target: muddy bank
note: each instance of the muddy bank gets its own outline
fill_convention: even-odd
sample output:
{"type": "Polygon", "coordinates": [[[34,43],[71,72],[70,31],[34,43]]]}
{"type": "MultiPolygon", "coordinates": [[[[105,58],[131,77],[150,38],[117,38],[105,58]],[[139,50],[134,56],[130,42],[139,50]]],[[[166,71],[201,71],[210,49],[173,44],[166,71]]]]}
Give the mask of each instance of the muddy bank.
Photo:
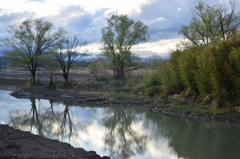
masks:
{"type": "Polygon", "coordinates": [[[86,151],[82,148],[75,148],[70,145],[69,144],[60,142],[56,140],[53,140],[31,134],[30,132],[21,131],[10,127],[6,125],[0,125],[0,158],[3,159],[50,159],[54,158],[63,159],[80,159],[78,158],[87,159],[110,159],[110,157],[106,157],[106,156],[101,157],[93,151],[86,151]]]}
{"type": "Polygon", "coordinates": [[[58,102],[61,102],[74,104],[78,104],[85,103],[83,104],[106,105],[112,105],[117,106],[115,105],[124,106],[145,106],[147,107],[154,106],[153,104],[149,103],[149,100],[145,99],[140,99],[140,98],[136,100],[130,99],[116,98],[112,96],[107,92],[95,92],[75,91],[62,91],[52,88],[47,87],[49,86],[43,85],[33,87],[29,88],[24,88],[19,90],[13,91],[13,92],[9,94],[17,98],[32,99],[30,98],[39,99],[46,99],[58,102]]]}
{"type": "Polygon", "coordinates": [[[172,115],[176,115],[180,116],[193,118],[207,120],[211,120],[225,122],[236,122],[240,123],[240,116],[238,113],[238,117],[233,118],[228,116],[220,115],[213,116],[209,114],[198,112],[197,112],[190,110],[182,110],[170,109],[166,108],[152,107],[151,110],[152,111],[156,113],[160,113],[172,115]]]}
{"type": "Polygon", "coordinates": [[[32,98],[39,99],[46,99],[61,102],[73,104],[81,104],[81,103],[107,106],[133,106],[146,107],[150,108],[153,112],[157,113],[161,113],[171,115],[177,115],[186,117],[202,119],[207,120],[221,121],[228,122],[240,122],[240,113],[235,111],[231,112],[231,114],[225,115],[217,115],[213,116],[205,110],[197,109],[199,110],[185,110],[173,109],[168,106],[161,107],[156,104],[154,99],[149,98],[151,97],[128,98],[130,99],[124,98],[117,98],[112,96],[107,92],[94,92],[72,91],[60,91],[56,89],[48,88],[50,87],[43,85],[34,87],[21,89],[13,92],[9,94],[17,98],[23,98],[28,99],[32,98]]]}

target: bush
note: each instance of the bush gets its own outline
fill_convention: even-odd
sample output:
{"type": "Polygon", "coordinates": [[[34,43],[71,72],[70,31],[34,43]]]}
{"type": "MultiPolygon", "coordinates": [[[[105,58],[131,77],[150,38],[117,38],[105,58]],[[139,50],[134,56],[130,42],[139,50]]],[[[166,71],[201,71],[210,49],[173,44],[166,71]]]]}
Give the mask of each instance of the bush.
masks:
{"type": "Polygon", "coordinates": [[[160,83],[158,77],[158,72],[155,70],[149,71],[149,70],[145,72],[140,79],[140,84],[135,87],[135,92],[144,92],[144,95],[151,96],[159,94],[161,91],[160,83]]]}
{"type": "Polygon", "coordinates": [[[93,62],[90,62],[88,66],[90,73],[94,75],[97,80],[99,81],[104,79],[105,81],[106,77],[104,77],[104,72],[106,72],[106,70],[104,66],[101,62],[91,61],[93,62]]]}
{"type": "Polygon", "coordinates": [[[168,94],[178,94],[182,92],[187,92],[193,96],[197,96],[204,100],[205,96],[209,95],[217,101],[225,101],[225,103],[230,102],[240,104],[240,102],[236,103],[240,96],[240,57],[239,59],[240,51],[240,33],[239,33],[225,40],[219,39],[214,39],[215,41],[213,45],[197,46],[183,45],[183,49],[179,50],[173,51],[171,55],[171,59],[164,65],[161,66],[159,70],[159,80],[162,85],[163,93],[168,94]]]}

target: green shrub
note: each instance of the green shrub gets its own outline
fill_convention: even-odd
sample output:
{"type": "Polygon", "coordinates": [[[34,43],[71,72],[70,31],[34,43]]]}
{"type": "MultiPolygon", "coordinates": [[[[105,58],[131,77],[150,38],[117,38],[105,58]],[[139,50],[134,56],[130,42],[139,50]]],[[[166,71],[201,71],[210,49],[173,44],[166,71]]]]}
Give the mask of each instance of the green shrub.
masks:
{"type": "Polygon", "coordinates": [[[134,90],[136,91],[134,92],[144,92],[144,95],[151,96],[159,94],[161,90],[160,85],[159,79],[158,78],[158,74],[156,70],[148,71],[150,70],[146,71],[144,71],[146,72],[142,75],[140,84],[136,86],[134,90]]]}

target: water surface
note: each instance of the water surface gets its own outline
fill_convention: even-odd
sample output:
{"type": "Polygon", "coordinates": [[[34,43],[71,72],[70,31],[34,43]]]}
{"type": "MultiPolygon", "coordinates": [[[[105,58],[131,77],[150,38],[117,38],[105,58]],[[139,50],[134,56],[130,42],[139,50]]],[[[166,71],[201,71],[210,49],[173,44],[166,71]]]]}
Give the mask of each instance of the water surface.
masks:
{"type": "Polygon", "coordinates": [[[8,95],[10,91],[0,91],[0,123],[5,124],[10,124],[10,126],[49,138],[69,143],[75,147],[81,147],[88,151],[93,150],[101,155],[109,156],[114,159],[175,159],[179,158],[198,159],[224,159],[228,158],[235,159],[239,158],[240,154],[239,148],[240,146],[240,125],[232,123],[224,123],[212,121],[199,120],[182,117],[157,114],[145,109],[133,107],[132,108],[122,107],[105,107],[82,105],[80,106],[65,104],[47,100],[29,99],[17,99],[8,95]]]}

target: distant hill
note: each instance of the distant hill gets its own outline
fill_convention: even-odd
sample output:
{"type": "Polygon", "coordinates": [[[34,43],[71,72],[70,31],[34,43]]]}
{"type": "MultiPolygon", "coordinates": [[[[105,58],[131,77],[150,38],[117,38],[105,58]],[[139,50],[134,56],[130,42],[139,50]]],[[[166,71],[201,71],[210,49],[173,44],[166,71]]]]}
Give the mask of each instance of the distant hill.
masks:
{"type": "Polygon", "coordinates": [[[0,58],[0,66],[7,66],[8,63],[5,59],[4,61],[1,55],[0,58]]]}
{"type": "MultiPolygon", "coordinates": [[[[82,59],[81,57],[79,60],[80,63],[81,61],[88,62],[98,60],[100,56],[101,58],[102,54],[93,55],[91,54],[85,54],[82,59]]],[[[169,60],[169,57],[165,56],[156,55],[152,55],[152,56],[144,58],[139,58],[143,61],[146,61],[147,62],[151,60],[162,60],[166,61],[169,60]]],[[[5,59],[4,61],[1,55],[0,57],[0,66],[1,66],[0,68],[6,68],[8,64],[8,63],[5,59]]]]}
{"type": "MultiPolygon", "coordinates": [[[[166,61],[170,59],[168,56],[155,55],[151,55],[153,56],[142,58],[141,57],[139,58],[143,61],[156,60],[162,60],[166,61]]],[[[94,55],[88,54],[86,55],[82,58],[78,60],[81,61],[91,61],[98,60],[100,56],[101,58],[103,55],[104,54],[100,54],[94,55]]]]}
{"type": "Polygon", "coordinates": [[[168,56],[167,56],[153,55],[152,56],[144,58],[140,58],[144,61],[155,60],[162,60],[166,61],[170,59],[168,56]]]}

